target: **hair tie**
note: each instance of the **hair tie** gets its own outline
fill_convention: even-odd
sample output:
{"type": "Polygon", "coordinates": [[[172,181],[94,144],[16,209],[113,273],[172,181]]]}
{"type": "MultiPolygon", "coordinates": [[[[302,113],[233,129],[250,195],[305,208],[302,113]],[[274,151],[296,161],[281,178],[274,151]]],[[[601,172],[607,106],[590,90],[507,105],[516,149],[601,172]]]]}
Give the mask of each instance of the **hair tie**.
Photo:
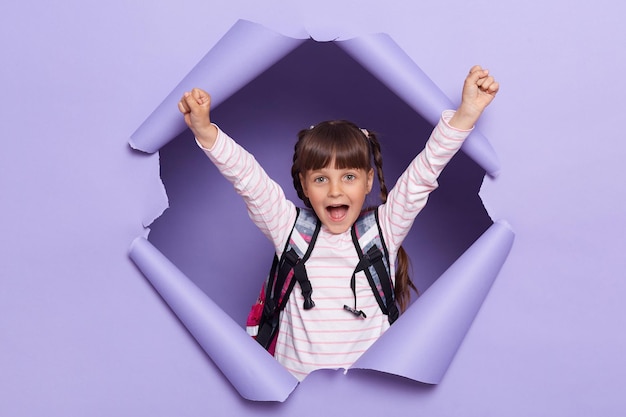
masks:
{"type": "Polygon", "coordinates": [[[367,129],[362,128],[360,129],[361,131],[365,136],[365,137],[369,139],[369,133],[367,129]]]}

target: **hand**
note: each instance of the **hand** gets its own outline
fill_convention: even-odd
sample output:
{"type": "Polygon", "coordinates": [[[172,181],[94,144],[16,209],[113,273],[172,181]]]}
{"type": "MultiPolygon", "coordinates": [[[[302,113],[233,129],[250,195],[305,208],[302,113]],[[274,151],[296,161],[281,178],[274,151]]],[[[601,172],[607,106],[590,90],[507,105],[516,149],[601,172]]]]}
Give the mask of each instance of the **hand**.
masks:
{"type": "Polygon", "coordinates": [[[209,149],[212,148],[217,138],[217,128],[211,124],[210,115],[210,108],[211,98],[209,94],[199,88],[195,88],[190,92],[185,92],[178,104],[179,111],[183,114],[186,124],[192,131],[202,146],[209,149]]]}
{"type": "Polygon", "coordinates": [[[483,111],[491,102],[495,97],[499,89],[499,83],[495,81],[494,77],[489,75],[489,71],[481,68],[479,65],[472,67],[465,81],[463,88],[461,104],[449,124],[460,129],[471,129],[479,118],[483,111]]]}

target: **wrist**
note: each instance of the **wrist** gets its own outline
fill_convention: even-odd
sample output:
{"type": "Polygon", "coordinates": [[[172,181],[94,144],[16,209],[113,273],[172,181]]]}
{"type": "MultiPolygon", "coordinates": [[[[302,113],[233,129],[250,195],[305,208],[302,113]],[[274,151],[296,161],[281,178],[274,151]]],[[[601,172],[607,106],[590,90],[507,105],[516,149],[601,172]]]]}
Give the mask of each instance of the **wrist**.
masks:
{"type": "Polygon", "coordinates": [[[456,111],[448,123],[452,127],[462,130],[469,130],[473,128],[480,116],[481,112],[475,109],[470,109],[465,106],[461,105],[456,111]]]}
{"type": "Polygon", "coordinates": [[[218,134],[218,130],[216,126],[210,123],[209,125],[200,129],[194,129],[193,132],[195,136],[198,141],[204,148],[208,149],[212,149],[217,139],[218,134]]]}

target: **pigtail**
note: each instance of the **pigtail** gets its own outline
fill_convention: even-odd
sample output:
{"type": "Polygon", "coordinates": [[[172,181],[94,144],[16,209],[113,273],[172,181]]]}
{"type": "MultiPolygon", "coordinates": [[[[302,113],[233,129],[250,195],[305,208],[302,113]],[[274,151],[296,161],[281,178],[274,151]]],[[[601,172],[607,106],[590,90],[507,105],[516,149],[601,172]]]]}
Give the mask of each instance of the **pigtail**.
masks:
{"type": "Polygon", "coordinates": [[[383,166],[382,154],[379,141],[376,134],[363,129],[362,130],[370,144],[370,148],[372,153],[372,157],[376,168],[376,173],[379,181],[380,191],[380,199],[382,203],[386,203],[388,192],[384,178],[383,169],[382,164],[383,166]]]}
{"type": "MultiPolygon", "coordinates": [[[[410,260],[404,248],[401,245],[397,254],[397,261],[395,277],[395,287],[394,291],[396,300],[400,308],[400,312],[404,312],[409,305],[411,296],[411,289],[418,295],[418,291],[410,277],[410,260]]],[[[363,131],[369,142],[371,147],[373,160],[375,165],[380,187],[380,198],[383,204],[386,202],[388,193],[384,178],[382,163],[382,154],[379,141],[377,137],[374,133],[363,131]]]]}
{"type": "Polygon", "coordinates": [[[305,196],[301,182],[300,177],[300,173],[302,172],[302,168],[298,157],[300,153],[300,147],[302,140],[309,130],[306,129],[299,132],[298,136],[298,140],[294,146],[294,152],[291,171],[292,178],[293,184],[298,196],[304,203],[309,209],[311,206],[309,199],[305,196]]]}
{"type": "Polygon", "coordinates": [[[419,296],[419,292],[410,277],[410,272],[411,264],[408,255],[402,246],[399,247],[397,255],[397,261],[395,277],[395,284],[394,293],[401,312],[403,312],[408,308],[411,297],[411,289],[419,296]]]}

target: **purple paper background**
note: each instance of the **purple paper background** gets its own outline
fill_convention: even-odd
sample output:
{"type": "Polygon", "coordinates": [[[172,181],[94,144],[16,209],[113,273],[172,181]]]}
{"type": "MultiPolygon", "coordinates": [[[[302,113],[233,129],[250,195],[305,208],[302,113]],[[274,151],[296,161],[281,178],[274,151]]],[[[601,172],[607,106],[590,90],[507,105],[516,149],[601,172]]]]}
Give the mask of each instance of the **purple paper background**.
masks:
{"type": "MultiPolygon", "coordinates": [[[[276,362],[261,365],[261,359],[273,359],[268,355],[258,357],[258,348],[242,329],[245,315],[256,296],[260,282],[271,252],[268,243],[234,207],[243,207],[235,196],[216,171],[201,153],[187,131],[177,141],[171,131],[182,123],[176,104],[185,90],[197,85],[217,93],[226,86],[242,86],[240,73],[215,74],[214,62],[227,69],[249,60],[259,66],[258,77],[239,92],[219,106],[225,95],[214,95],[213,118],[256,155],[276,179],[290,188],[289,167],[295,132],[319,119],[347,118],[380,133],[387,167],[392,167],[392,181],[421,147],[433,125],[426,125],[416,111],[435,124],[441,116],[441,111],[452,106],[448,98],[387,35],[380,34],[334,42],[297,41],[299,46],[287,55],[295,40],[245,20],[239,20],[133,134],[131,144],[141,149],[154,149],[168,143],[160,152],[161,174],[170,198],[170,209],[152,225],[150,238],[168,257],[143,257],[133,249],[129,255],[133,260],[153,258],[155,262],[142,262],[137,265],[227,378],[246,399],[283,401],[293,387],[261,393],[260,386],[282,386],[284,368],[276,369],[276,362]],[[187,293],[166,289],[189,288],[187,274],[207,293],[203,297],[216,299],[226,311],[236,311],[223,324],[223,312],[212,301],[191,317],[189,307],[201,289],[187,293]],[[276,44],[291,47],[283,52],[284,58],[271,67],[254,58],[278,53],[276,44]],[[411,105],[413,110],[357,63],[361,62],[411,105]],[[158,270],[171,270],[170,257],[186,273],[162,274],[158,270]],[[264,369],[263,378],[250,378],[252,369],[264,369]],[[356,54],[354,48],[365,41],[366,48],[356,54]],[[244,345],[254,349],[247,353],[240,351],[244,345]],[[214,337],[216,325],[223,337],[214,337]],[[230,322],[233,332],[226,331],[230,322]]],[[[513,234],[505,226],[505,239],[495,246],[473,243],[484,248],[468,258],[490,266],[490,272],[471,273],[471,260],[454,261],[460,282],[447,272],[437,280],[439,291],[427,291],[385,335],[384,344],[376,343],[357,367],[389,372],[426,383],[439,383],[509,252],[513,234]]],[[[463,146],[463,152],[440,179],[442,186],[415,224],[405,246],[414,263],[418,287],[422,292],[487,226],[489,220],[477,194],[484,173],[466,154],[492,170],[497,159],[486,139],[475,129],[463,146]],[[495,156],[487,159],[473,151],[482,142],[495,156]]],[[[367,205],[377,203],[374,193],[367,205]]]]}
{"type": "Polygon", "coordinates": [[[198,2],[146,4],[142,2],[66,3],[24,2],[0,6],[2,100],[0,104],[0,189],[2,193],[0,285],[0,415],[154,415],[316,415],[341,412],[375,415],[391,412],[435,416],[620,415],[626,404],[621,390],[626,376],[623,294],[625,209],[621,161],[626,153],[619,124],[625,109],[623,102],[625,63],[620,56],[626,31],[620,21],[624,7],[611,2],[573,3],[553,0],[518,3],[445,1],[412,3],[324,2],[198,2]],[[257,404],[242,400],[167,308],[126,255],[129,244],[167,205],[159,179],[158,155],[141,155],[128,148],[128,137],[162,99],[239,18],[245,18],[293,36],[309,33],[327,39],[379,32],[387,32],[456,103],[465,71],[475,62],[488,66],[504,85],[501,94],[478,125],[498,153],[503,169],[497,180],[486,179],[481,193],[491,216],[508,220],[516,231],[516,244],[442,383],[435,388],[365,371],[315,373],[283,404],[257,404]]]}

